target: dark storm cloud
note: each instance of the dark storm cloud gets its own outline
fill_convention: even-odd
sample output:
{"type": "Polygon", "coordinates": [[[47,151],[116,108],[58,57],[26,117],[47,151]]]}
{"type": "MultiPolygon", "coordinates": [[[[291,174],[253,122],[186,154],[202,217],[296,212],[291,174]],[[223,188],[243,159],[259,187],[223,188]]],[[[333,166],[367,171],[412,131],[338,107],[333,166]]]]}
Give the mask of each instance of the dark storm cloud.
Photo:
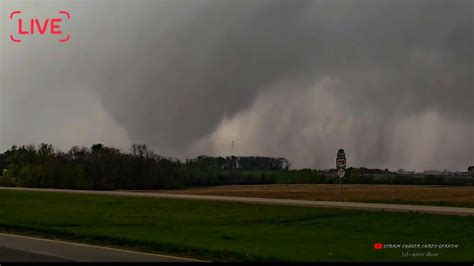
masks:
{"type": "MultiPolygon", "coordinates": [[[[75,2],[71,10],[77,19],[73,29],[74,41],[69,48],[58,48],[47,43],[28,47],[29,51],[41,51],[43,56],[31,55],[30,59],[48,66],[34,71],[24,62],[17,68],[8,69],[3,83],[11,98],[22,99],[36,87],[48,91],[52,87],[65,89],[54,97],[44,97],[49,93],[38,93],[36,98],[6,109],[19,111],[21,120],[28,121],[34,118],[34,103],[40,100],[53,110],[61,109],[57,117],[76,117],[87,120],[94,128],[94,115],[78,115],[79,106],[68,111],[56,103],[65,101],[68,89],[101,103],[96,109],[111,125],[104,128],[106,139],[122,128],[126,132],[116,139],[147,143],[158,150],[176,156],[182,156],[189,153],[226,152],[231,139],[238,139],[243,152],[286,156],[298,166],[331,167],[333,157],[318,154],[318,150],[328,154],[339,145],[350,147],[355,163],[373,166],[447,167],[460,168],[474,157],[474,144],[457,140],[474,136],[473,77],[473,1],[461,0],[447,1],[429,0],[397,1],[305,1],[301,0],[203,1],[163,1],[123,2],[110,6],[105,2],[75,2]],[[428,142],[414,141],[421,132],[432,134],[428,142]],[[10,90],[11,83],[23,90],[22,95],[10,90]],[[454,153],[460,149],[464,150],[462,159],[454,153]],[[423,159],[412,158],[409,153],[427,157],[423,159]],[[337,127],[333,121],[339,121],[348,127],[337,127]],[[31,73],[28,78],[20,78],[19,73],[31,73]],[[421,155],[414,148],[426,150],[421,155]],[[448,126],[457,132],[446,131],[448,126]],[[433,128],[441,122],[444,126],[433,128]]],[[[13,60],[16,47],[3,48],[6,60],[13,60]]],[[[62,126],[52,121],[49,128],[62,126]]],[[[89,103],[82,103],[82,108],[88,109],[89,103]]],[[[75,137],[70,137],[70,145],[74,144],[75,137]]]]}

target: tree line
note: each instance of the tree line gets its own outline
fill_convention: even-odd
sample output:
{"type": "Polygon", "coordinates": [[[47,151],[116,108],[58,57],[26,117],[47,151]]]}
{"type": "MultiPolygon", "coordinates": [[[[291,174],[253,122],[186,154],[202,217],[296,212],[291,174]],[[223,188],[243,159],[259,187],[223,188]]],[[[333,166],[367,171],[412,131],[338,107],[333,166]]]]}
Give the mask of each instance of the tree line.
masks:
{"type": "MultiPolygon", "coordinates": [[[[255,184],[289,184],[293,183],[306,184],[330,184],[339,182],[334,169],[327,170],[305,169],[290,170],[291,165],[289,161],[284,158],[276,158],[251,156],[241,157],[233,156],[223,157],[201,156],[183,161],[158,155],[144,145],[133,144],[127,152],[100,144],[95,144],[90,148],[73,146],[68,152],[59,151],[49,144],[41,144],[37,146],[30,145],[19,147],[15,146],[0,155],[0,186],[17,186],[47,188],[83,189],[102,190],[125,189],[174,189],[205,186],[255,184]]],[[[429,175],[402,175],[382,169],[355,168],[349,167],[346,172],[343,182],[350,184],[402,184],[425,185],[473,185],[474,181],[473,177],[453,178],[429,175]]]]}
{"type": "Polygon", "coordinates": [[[192,186],[205,186],[235,184],[248,184],[271,183],[265,177],[241,175],[241,171],[258,170],[289,170],[290,162],[284,158],[256,157],[238,157],[234,156],[220,157],[200,156],[194,159],[189,159],[183,162],[177,159],[165,157],[158,155],[144,145],[133,144],[127,153],[118,149],[100,144],[95,144],[90,148],[73,146],[68,152],[59,151],[49,144],[41,144],[37,146],[31,145],[19,147],[15,146],[0,155],[1,185],[16,185],[28,187],[81,189],[108,190],[115,189],[158,189],[181,188],[192,186]]]}

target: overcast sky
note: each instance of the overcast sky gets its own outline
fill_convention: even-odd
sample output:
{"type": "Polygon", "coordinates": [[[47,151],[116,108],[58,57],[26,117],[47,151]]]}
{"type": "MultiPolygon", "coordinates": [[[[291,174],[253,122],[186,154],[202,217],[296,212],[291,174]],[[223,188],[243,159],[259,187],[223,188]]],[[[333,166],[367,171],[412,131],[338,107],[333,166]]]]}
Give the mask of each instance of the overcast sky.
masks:
{"type": "Polygon", "coordinates": [[[287,157],[296,167],[334,168],[337,149],[345,148],[349,165],[396,169],[440,169],[463,170],[474,163],[474,0],[250,0],[143,0],[9,1],[1,0],[0,150],[4,151],[13,145],[50,143],[65,151],[74,145],[89,145],[99,142],[126,150],[130,143],[144,143],[160,154],[181,158],[192,157],[200,154],[231,155],[231,142],[235,142],[233,154],[287,157]],[[63,23],[63,30],[73,36],[68,43],[57,43],[57,36],[28,36],[20,43],[10,42],[8,36],[17,30],[17,21],[7,19],[13,10],[21,10],[24,18],[56,18],[58,10],[68,10],[73,18],[63,23]]]}

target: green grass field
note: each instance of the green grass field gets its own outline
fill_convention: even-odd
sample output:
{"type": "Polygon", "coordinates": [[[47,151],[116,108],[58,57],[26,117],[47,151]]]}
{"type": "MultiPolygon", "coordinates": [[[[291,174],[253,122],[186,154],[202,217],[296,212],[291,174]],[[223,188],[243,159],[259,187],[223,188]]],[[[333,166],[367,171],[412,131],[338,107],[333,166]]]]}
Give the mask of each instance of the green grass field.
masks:
{"type": "Polygon", "coordinates": [[[474,217],[466,217],[409,213],[393,213],[246,204],[163,199],[38,192],[0,191],[0,231],[11,232],[99,244],[219,261],[238,261],[259,260],[282,261],[474,261],[474,217]],[[449,243],[461,245],[456,249],[393,249],[373,250],[374,242],[391,243],[445,244],[449,243]],[[402,251],[439,253],[438,257],[401,257],[402,251]]]}

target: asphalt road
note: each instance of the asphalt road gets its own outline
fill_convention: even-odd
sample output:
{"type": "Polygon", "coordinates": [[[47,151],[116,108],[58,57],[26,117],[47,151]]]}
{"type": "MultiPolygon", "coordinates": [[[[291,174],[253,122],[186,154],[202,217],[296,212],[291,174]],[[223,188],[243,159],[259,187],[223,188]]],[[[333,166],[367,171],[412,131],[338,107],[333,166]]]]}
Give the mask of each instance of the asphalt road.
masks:
{"type": "Polygon", "coordinates": [[[153,254],[103,247],[61,241],[6,234],[0,233],[0,262],[63,262],[67,261],[80,262],[198,262],[198,260],[162,255],[153,254]]]}
{"type": "Polygon", "coordinates": [[[148,192],[116,191],[101,191],[79,190],[51,189],[23,188],[14,188],[0,187],[0,190],[13,190],[36,191],[59,192],[68,193],[91,194],[95,194],[117,196],[129,196],[140,197],[163,198],[213,201],[234,202],[238,202],[256,204],[282,205],[291,206],[326,208],[353,209],[380,211],[403,212],[413,212],[437,214],[449,215],[474,216],[474,208],[445,207],[435,206],[409,205],[389,204],[369,203],[347,202],[323,201],[294,200],[286,199],[274,199],[262,198],[240,197],[216,196],[191,195],[164,193],[148,192]]]}
{"type": "Polygon", "coordinates": [[[1,247],[0,248],[0,263],[3,262],[68,262],[68,260],[65,260],[60,258],[49,256],[32,253],[19,250],[12,249],[1,247]]]}

